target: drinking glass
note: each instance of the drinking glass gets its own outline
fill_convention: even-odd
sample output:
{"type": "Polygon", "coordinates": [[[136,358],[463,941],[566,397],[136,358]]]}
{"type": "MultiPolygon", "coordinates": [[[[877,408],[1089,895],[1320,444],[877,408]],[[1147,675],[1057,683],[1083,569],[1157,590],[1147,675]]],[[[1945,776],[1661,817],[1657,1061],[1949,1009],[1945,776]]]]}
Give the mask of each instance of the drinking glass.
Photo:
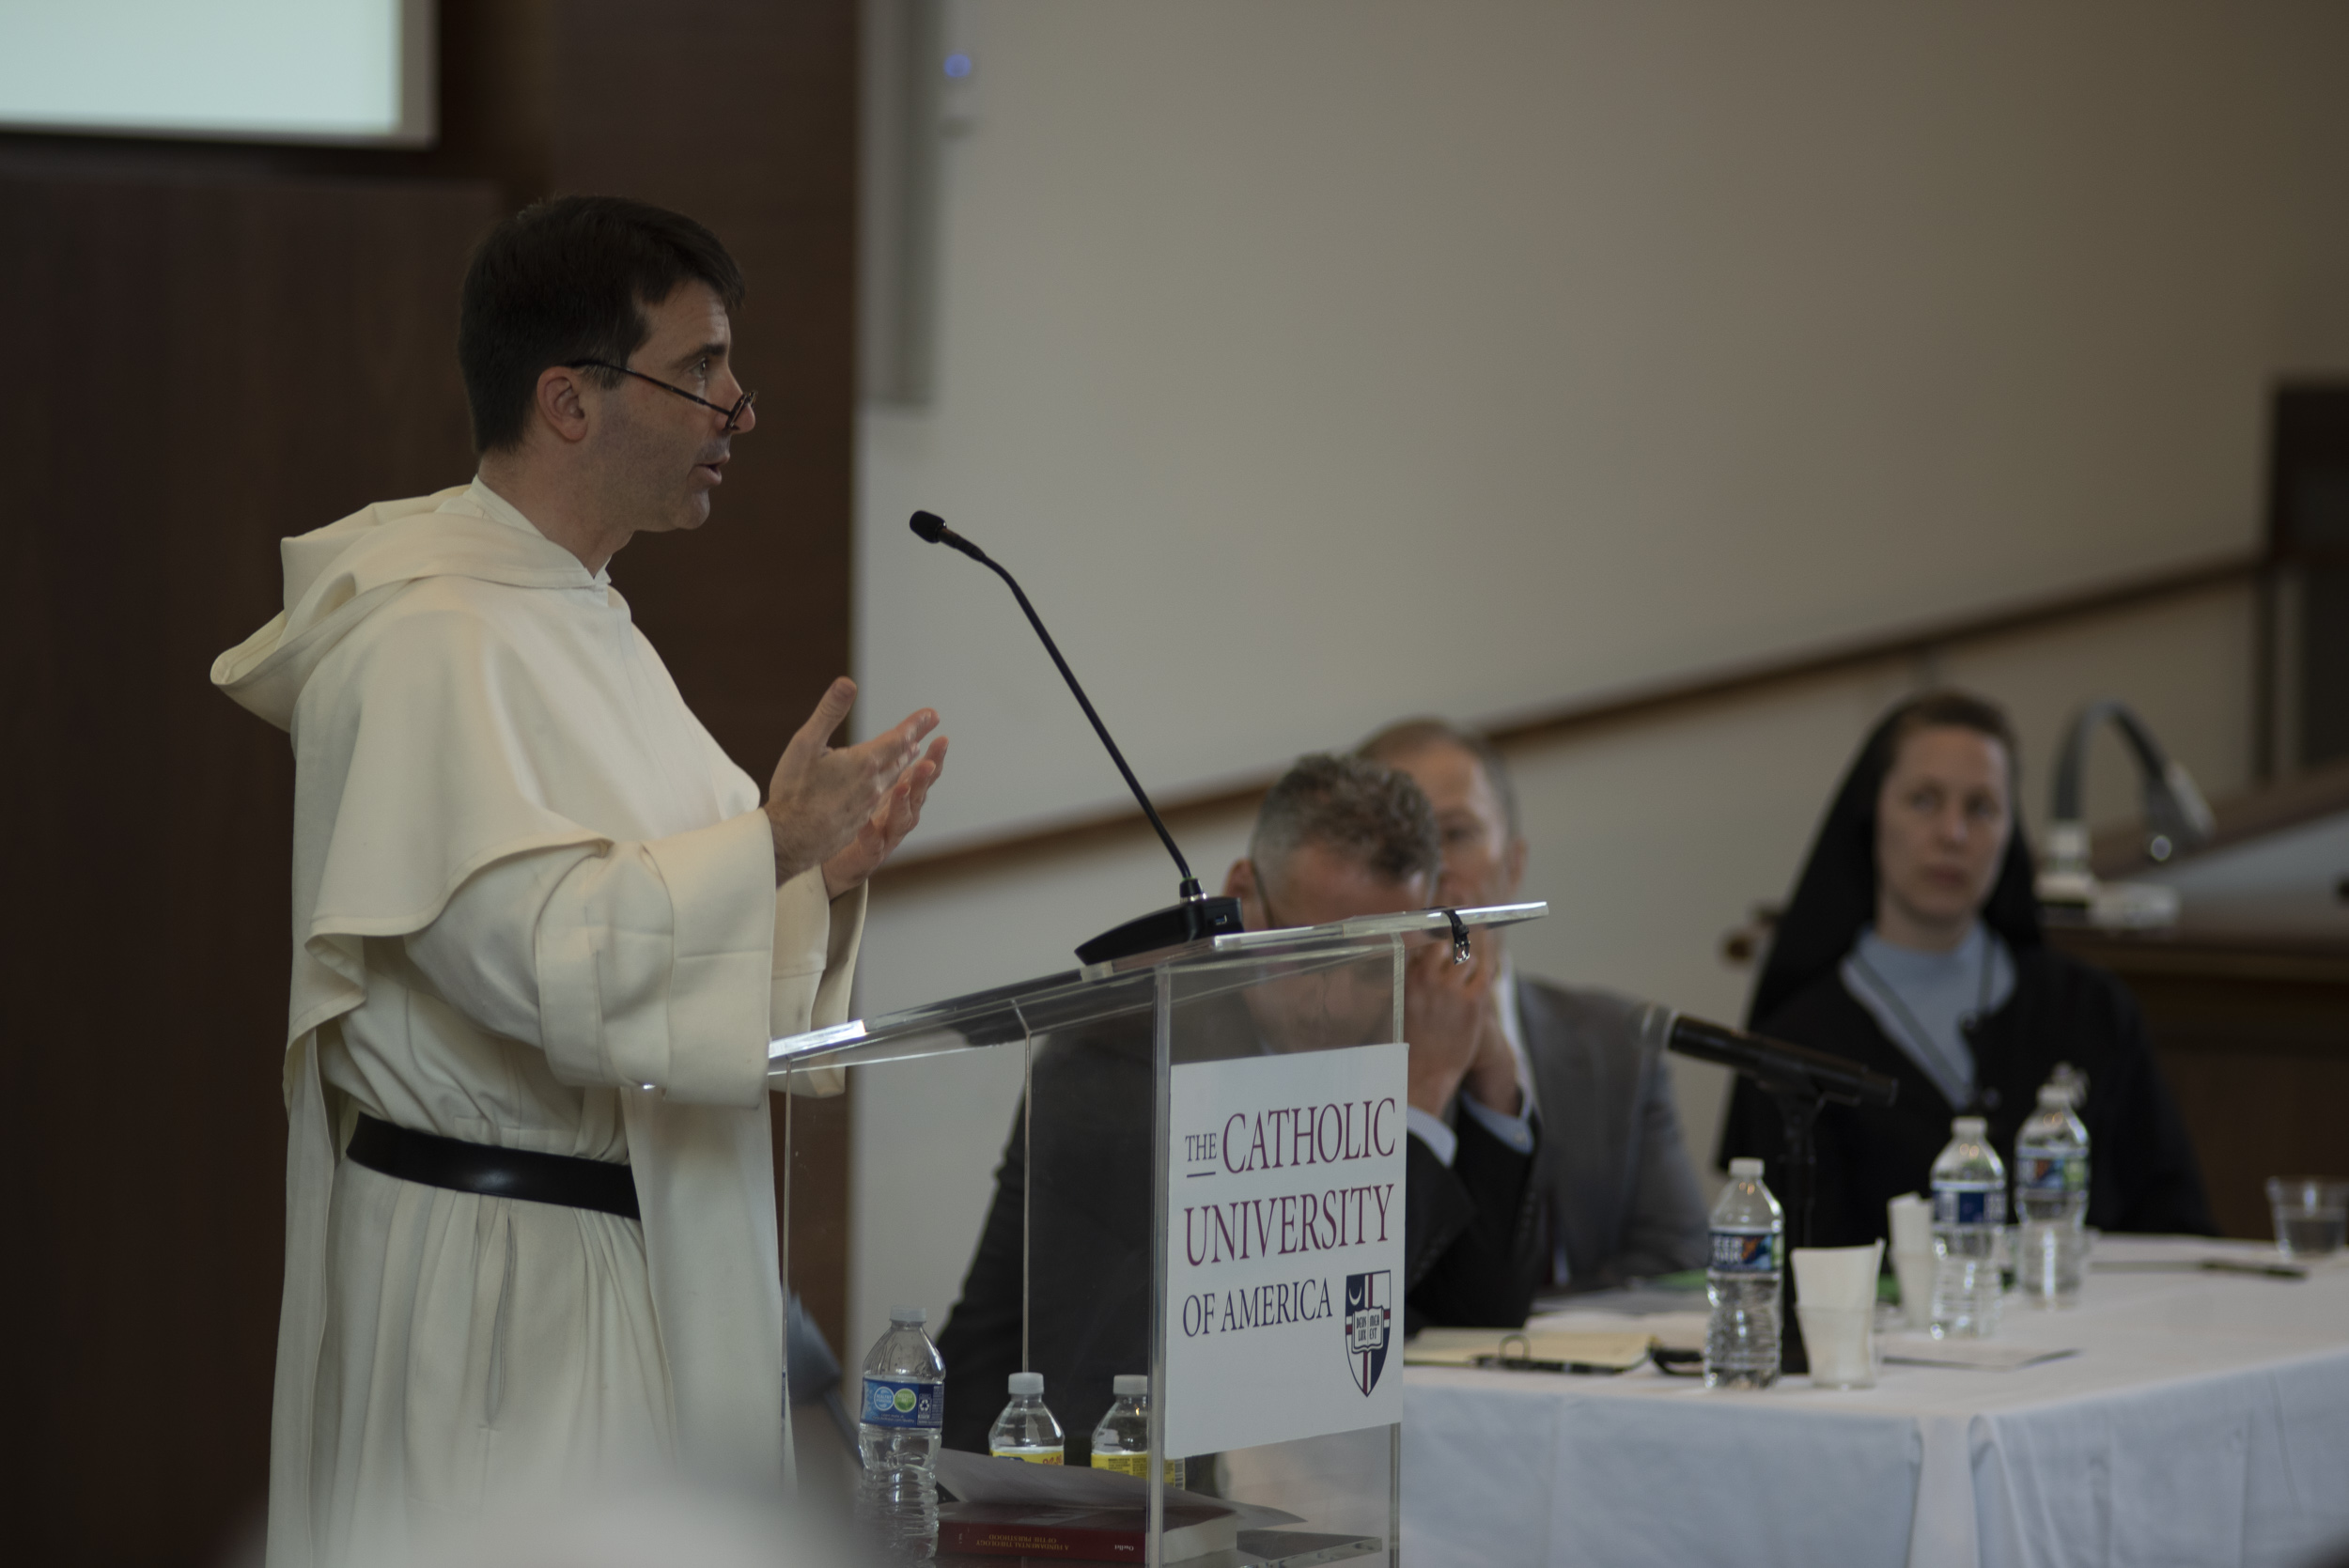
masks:
{"type": "Polygon", "coordinates": [[[2297,1176],[2270,1178],[2266,1183],[2279,1252],[2288,1258],[2319,1258],[2341,1250],[2349,1230],[2349,1180],[2329,1177],[2297,1176]]]}

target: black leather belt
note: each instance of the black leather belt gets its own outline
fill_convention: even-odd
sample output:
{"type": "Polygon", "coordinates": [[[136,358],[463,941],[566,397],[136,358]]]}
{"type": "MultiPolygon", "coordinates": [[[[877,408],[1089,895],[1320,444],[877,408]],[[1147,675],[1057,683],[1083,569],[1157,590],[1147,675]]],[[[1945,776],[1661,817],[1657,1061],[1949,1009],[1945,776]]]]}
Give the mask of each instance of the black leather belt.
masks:
{"type": "Polygon", "coordinates": [[[599,1211],[632,1219],[641,1219],[631,1168],[626,1164],[482,1145],[400,1127],[362,1113],[346,1153],[352,1161],[395,1178],[458,1191],[599,1211]]]}

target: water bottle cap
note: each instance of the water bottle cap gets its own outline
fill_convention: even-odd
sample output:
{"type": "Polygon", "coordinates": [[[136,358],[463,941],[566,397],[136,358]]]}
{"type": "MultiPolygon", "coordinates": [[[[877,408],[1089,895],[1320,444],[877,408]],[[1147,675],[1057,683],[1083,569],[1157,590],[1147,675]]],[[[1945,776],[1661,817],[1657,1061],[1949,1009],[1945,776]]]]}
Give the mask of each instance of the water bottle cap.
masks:
{"type": "Polygon", "coordinates": [[[1952,1121],[1952,1137],[1980,1141],[1986,1134],[1986,1120],[1979,1116],[1959,1116],[1952,1121]]]}
{"type": "Polygon", "coordinates": [[[1149,1377],[1145,1374],[1118,1374],[1113,1377],[1112,1383],[1113,1394],[1118,1398],[1132,1398],[1146,1397],[1149,1391],[1149,1377]]]}
{"type": "Polygon", "coordinates": [[[1008,1390],[1013,1396],[1040,1397],[1044,1390],[1044,1376],[1038,1372],[1018,1372],[1008,1375],[1008,1390]]]}
{"type": "Polygon", "coordinates": [[[1765,1167],[1763,1159],[1755,1157],[1737,1157],[1731,1160],[1728,1168],[1730,1175],[1735,1179],[1758,1179],[1763,1176],[1765,1167]]]}
{"type": "Polygon", "coordinates": [[[2073,1102],[2073,1092],[2067,1084],[2051,1081],[2040,1087],[2036,1095],[2039,1108],[2050,1110],[2069,1110],[2073,1102]]]}
{"type": "Polygon", "coordinates": [[[893,1326],[908,1325],[919,1327],[926,1323],[926,1307],[899,1305],[891,1307],[890,1315],[893,1326]]]}

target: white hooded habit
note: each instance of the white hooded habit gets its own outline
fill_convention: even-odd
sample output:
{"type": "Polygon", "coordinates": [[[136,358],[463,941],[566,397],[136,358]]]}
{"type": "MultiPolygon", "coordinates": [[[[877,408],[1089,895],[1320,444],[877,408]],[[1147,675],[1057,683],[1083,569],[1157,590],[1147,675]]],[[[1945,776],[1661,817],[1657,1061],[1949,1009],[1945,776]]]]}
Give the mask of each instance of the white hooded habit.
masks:
{"type": "Polygon", "coordinates": [[[290,735],[296,757],[291,995],[284,1078],[289,1121],[286,1267],[273,1412],[268,1561],[291,1568],[403,1547],[420,1528],[515,1498],[668,1469],[773,1487],[786,1483],[784,1333],[766,1071],[769,1039],[843,1019],[864,904],[862,889],[827,903],[820,869],[778,887],[761,793],[697,722],[616,591],[478,481],[430,497],[381,504],[283,545],[286,611],[212,666],[217,687],[290,735]],[[400,1182],[340,1157],[360,1114],[449,1139],[630,1165],[643,1219],[400,1182]]]}

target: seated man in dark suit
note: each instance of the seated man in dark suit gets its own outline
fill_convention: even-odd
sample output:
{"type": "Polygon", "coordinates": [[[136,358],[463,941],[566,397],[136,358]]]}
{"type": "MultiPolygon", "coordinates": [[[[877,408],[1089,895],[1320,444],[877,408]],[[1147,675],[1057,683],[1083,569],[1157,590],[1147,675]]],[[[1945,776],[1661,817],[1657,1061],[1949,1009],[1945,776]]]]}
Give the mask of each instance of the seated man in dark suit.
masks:
{"type": "MultiPolygon", "coordinates": [[[[1138,982],[1130,1016],[1046,1039],[1033,1050],[1030,1093],[998,1171],[996,1194],[957,1305],[938,1339],[947,1370],[945,1442],[982,1452],[1012,1372],[1026,1367],[1045,1374],[1047,1401],[1069,1434],[1068,1463],[1083,1464],[1115,1374],[1147,1372],[1150,1322],[1153,1057],[1148,987],[1138,982]]],[[[1470,963],[1453,965],[1448,944],[1428,944],[1413,956],[1405,989],[1410,1106],[1404,1201],[1405,1325],[1521,1325],[1541,1272],[1530,1182],[1541,1144],[1487,1001],[1496,965],[1481,933],[1470,963]]],[[[1360,758],[1306,757],[1275,785],[1261,809],[1248,857],[1232,867],[1224,892],[1240,899],[1249,929],[1308,925],[1429,906],[1441,863],[1435,813],[1408,776],[1360,758]]],[[[1391,959],[1383,955],[1350,969],[1179,1001],[1178,1060],[1392,1039],[1391,959]]]]}
{"type": "MultiPolygon", "coordinates": [[[[1584,1291],[1704,1265],[1709,1216],[1676,1119],[1669,1073],[1655,1047],[1642,1044],[1632,1021],[1641,1003],[1604,991],[1562,986],[1517,976],[1504,959],[1491,999],[1543,1129],[1533,1181],[1541,1217],[1545,1285],[1584,1291]]],[[[1392,725],[1363,743],[1359,753],[1408,773],[1431,800],[1444,847],[1438,903],[1459,908],[1501,904],[1517,899],[1527,854],[1512,784],[1496,751],[1483,737],[1439,720],[1416,720],[1392,725]]]]}

